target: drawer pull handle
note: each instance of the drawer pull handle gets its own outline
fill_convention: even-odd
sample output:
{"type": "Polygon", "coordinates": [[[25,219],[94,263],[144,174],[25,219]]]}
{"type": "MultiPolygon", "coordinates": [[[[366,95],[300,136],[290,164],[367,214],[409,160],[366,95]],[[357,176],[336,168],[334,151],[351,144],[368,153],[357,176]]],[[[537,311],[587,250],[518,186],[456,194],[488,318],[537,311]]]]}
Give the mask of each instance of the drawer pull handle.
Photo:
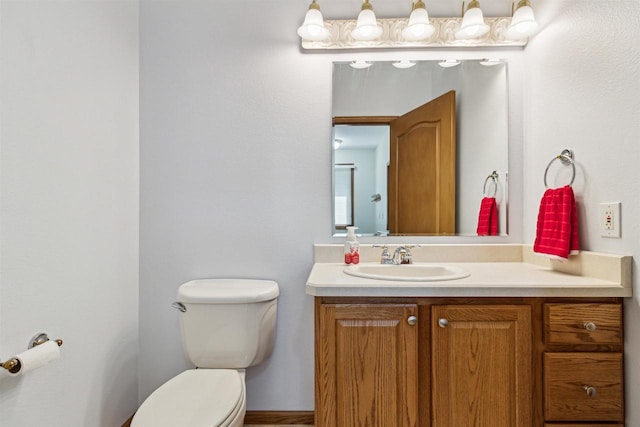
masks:
{"type": "Polygon", "coordinates": [[[446,328],[447,327],[449,323],[447,319],[445,318],[440,318],[438,322],[439,327],[444,328],[446,328]]]}
{"type": "Polygon", "coordinates": [[[412,326],[417,324],[417,317],[412,315],[413,316],[409,316],[407,320],[408,324],[412,326]]]}
{"type": "Polygon", "coordinates": [[[588,386],[586,385],[583,387],[586,392],[586,393],[589,398],[593,398],[597,396],[597,389],[594,387],[588,386]]]}
{"type": "Polygon", "coordinates": [[[584,325],[584,329],[585,329],[590,332],[594,332],[596,329],[596,324],[592,322],[585,322],[584,325]]]}

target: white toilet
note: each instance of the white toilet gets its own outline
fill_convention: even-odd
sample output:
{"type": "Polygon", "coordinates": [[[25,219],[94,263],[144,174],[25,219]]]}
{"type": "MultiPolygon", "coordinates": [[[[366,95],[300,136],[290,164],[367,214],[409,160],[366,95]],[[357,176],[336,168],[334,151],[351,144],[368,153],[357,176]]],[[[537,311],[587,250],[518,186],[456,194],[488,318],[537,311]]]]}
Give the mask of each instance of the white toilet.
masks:
{"type": "Polygon", "coordinates": [[[130,427],[239,427],[243,425],[246,408],[245,389],[245,368],[259,364],[271,354],[274,345],[277,303],[279,289],[276,282],[265,280],[233,279],[206,279],[187,282],[179,287],[177,301],[173,306],[180,309],[180,320],[183,347],[189,359],[198,368],[185,371],[163,384],[146,399],[136,413],[130,427]]]}

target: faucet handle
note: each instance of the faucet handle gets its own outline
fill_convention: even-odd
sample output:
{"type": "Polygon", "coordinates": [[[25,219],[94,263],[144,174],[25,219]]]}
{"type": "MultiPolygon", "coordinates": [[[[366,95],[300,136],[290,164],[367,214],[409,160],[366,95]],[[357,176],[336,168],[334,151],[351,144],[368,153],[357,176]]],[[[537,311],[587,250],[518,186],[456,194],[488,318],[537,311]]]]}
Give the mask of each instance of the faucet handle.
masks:
{"type": "Polygon", "coordinates": [[[410,250],[408,246],[402,246],[400,249],[400,264],[412,264],[412,255],[410,250]]]}
{"type": "Polygon", "coordinates": [[[388,264],[392,263],[392,259],[387,246],[387,245],[382,244],[384,245],[373,245],[373,247],[381,247],[382,249],[380,264],[388,264]]]}
{"type": "Polygon", "coordinates": [[[401,264],[411,264],[413,263],[412,258],[412,254],[411,249],[421,246],[418,244],[404,244],[399,247],[401,258],[401,264]]]}

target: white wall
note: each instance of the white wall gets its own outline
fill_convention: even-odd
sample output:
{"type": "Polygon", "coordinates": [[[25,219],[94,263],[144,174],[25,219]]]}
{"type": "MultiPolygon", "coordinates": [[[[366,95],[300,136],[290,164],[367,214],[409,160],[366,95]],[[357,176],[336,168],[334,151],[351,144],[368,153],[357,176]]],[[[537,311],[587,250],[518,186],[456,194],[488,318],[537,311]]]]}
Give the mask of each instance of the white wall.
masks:
{"type": "MultiPolygon", "coordinates": [[[[409,56],[415,59],[480,59],[491,54],[510,60],[510,103],[512,107],[510,138],[514,145],[509,153],[510,169],[521,170],[521,105],[522,50],[480,51],[361,52],[305,53],[295,32],[309,4],[284,0],[254,1],[220,0],[213,2],[183,0],[140,3],[141,95],[141,172],[140,397],[141,401],[165,381],[188,366],[181,349],[177,313],[169,307],[180,284],[192,279],[207,277],[241,277],[275,279],[281,287],[275,353],[265,364],[247,371],[248,410],[311,410],[313,406],[313,299],[305,294],[305,283],[312,265],[312,243],[343,242],[331,237],[331,154],[330,150],[332,62],[359,59],[391,60],[409,56]],[[253,13],[246,13],[249,4],[253,13]]],[[[512,229],[508,238],[485,238],[481,241],[521,242],[521,180],[516,173],[509,185],[515,191],[510,207],[512,229]]],[[[415,243],[436,242],[479,242],[478,238],[430,238],[414,238],[415,243]]],[[[349,7],[343,0],[323,0],[323,10],[334,11],[349,7]]],[[[364,243],[375,241],[373,237],[359,239],[364,243]]]]}
{"type": "MultiPolygon", "coordinates": [[[[537,17],[543,26],[539,35],[531,41],[526,49],[525,124],[525,148],[524,165],[525,187],[525,241],[533,243],[538,203],[544,190],[543,175],[547,163],[564,148],[573,148],[578,169],[574,186],[579,207],[580,236],[583,250],[629,254],[634,256],[634,270],[638,271],[640,255],[640,200],[637,187],[640,180],[640,28],[640,3],[636,0],[603,1],[599,0],[579,1],[537,0],[536,5],[537,17]],[[622,239],[600,238],[598,230],[598,203],[611,201],[622,201],[622,239]]],[[[635,298],[625,301],[625,369],[627,426],[640,426],[640,318],[640,286],[635,272],[634,285],[635,298]]]]}
{"type": "Polygon", "coordinates": [[[1,1],[0,6],[0,202],[0,358],[4,360],[26,349],[29,338],[41,330],[64,340],[61,359],[19,378],[0,378],[0,423],[3,427],[50,426],[70,427],[119,426],[132,414],[137,404],[138,244],[138,9],[137,2],[91,1],[1,1]]]}
{"type": "Polygon", "coordinates": [[[326,240],[331,235],[330,98],[331,66],[321,55],[302,62],[291,25],[304,13],[305,5],[296,8],[289,2],[250,2],[258,11],[246,15],[246,4],[230,1],[205,2],[174,1],[140,3],[141,91],[141,202],[140,365],[140,399],[144,398],[160,384],[188,366],[182,354],[177,313],[169,307],[181,282],[206,277],[244,277],[274,279],[281,285],[275,353],[266,363],[247,372],[248,409],[311,409],[313,405],[313,299],[305,295],[304,285],[312,262],[312,242],[326,240]],[[316,77],[319,84],[308,84],[316,77]]]}

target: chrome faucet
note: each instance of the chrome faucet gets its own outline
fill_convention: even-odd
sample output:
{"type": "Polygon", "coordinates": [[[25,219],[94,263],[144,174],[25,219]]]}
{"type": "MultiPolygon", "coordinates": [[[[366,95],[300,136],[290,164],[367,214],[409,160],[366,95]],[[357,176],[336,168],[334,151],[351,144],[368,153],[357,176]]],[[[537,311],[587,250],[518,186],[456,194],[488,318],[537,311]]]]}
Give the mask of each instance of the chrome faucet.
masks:
{"type": "Polygon", "coordinates": [[[385,245],[374,245],[374,247],[382,247],[382,251],[380,261],[381,264],[399,265],[402,264],[412,264],[412,254],[410,249],[419,245],[402,245],[397,248],[394,252],[393,256],[391,256],[388,247],[385,245]]]}
{"type": "Polygon", "coordinates": [[[413,264],[412,258],[412,254],[409,247],[404,245],[398,247],[395,251],[393,256],[392,263],[397,265],[402,264],[413,264]]]}

